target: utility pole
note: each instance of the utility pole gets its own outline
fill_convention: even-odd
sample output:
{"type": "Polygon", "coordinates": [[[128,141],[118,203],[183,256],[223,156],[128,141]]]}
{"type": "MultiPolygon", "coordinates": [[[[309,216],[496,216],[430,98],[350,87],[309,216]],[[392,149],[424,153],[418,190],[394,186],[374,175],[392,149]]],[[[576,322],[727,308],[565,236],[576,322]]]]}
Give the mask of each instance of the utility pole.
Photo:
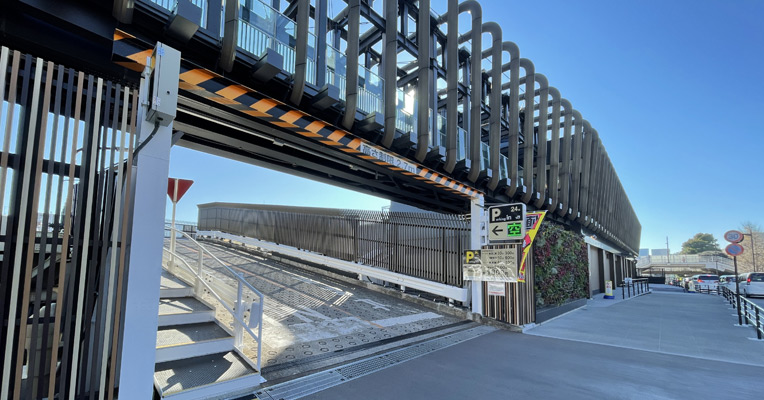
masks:
{"type": "Polygon", "coordinates": [[[718,257],[716,256],[714,256],[714,259],[716,267],[717,276],[719,276],[718,261],[718,257]]]}
{"type": "Polygon", "coordinates": [[[670,265],[670,257],[669,242],[668,235],[666,238],[667,254],[668,265],[669,263],[670,265]]]}
{"type": "Polygon", "coordinates": [[[753,272],[757,272],[756,261],[755,254],[756,256],[755,247],[755,237],[753,232],[751,228],[749,226],[749,235],[751,236],[752,248],[752,256],[753,268],[753,272]]]}

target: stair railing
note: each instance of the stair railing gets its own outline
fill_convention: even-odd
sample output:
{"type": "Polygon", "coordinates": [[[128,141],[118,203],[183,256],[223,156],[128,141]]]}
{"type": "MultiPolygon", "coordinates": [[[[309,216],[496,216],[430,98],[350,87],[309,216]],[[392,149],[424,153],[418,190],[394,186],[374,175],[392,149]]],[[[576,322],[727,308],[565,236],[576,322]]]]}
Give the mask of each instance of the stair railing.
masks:
{"type": "MultiPolygon", "coordinates": [[[[188,264],[184,256],[164,247],[163,263],[168,271],[194,282],[194,293],[200,297],[205,288],[233,317],[234,346],[241,351],[243,343],[243,335],[245,331],[257,342],[257,370],[260,371],[261,363],[264,295],[243,278],[240,273],[236,272],[190,236],[184,232],[174,229],[175,234],[181,234],[193,244],[198,255],[195,268],[188,264]],[[234,277],[236,285],[235,293],[230,283],[226,282],[210,273],[204,271],[204,258],[205,254],[213,260],[227,272],[234,277]],[[244,289],[250,290],[254,296],[244,296],[244,289]],[[258,334],[252,331],[257,326],[258,334]],[[247,301],[250,297],[254,297],[254,301],[247,301]],[[249,313],[249,318],[245,318],[245,313],[249,313]]],[[[166,228],[172,232],[174,228],[166,228]]]]}

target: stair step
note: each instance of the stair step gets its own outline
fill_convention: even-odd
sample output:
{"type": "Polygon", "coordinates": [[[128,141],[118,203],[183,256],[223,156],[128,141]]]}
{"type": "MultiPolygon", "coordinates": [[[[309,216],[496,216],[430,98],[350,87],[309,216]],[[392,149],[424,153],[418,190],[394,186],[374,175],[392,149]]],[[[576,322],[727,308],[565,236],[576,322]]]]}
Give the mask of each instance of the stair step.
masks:
{"type": "Polygon", "coordinates": [[[229,350],[233,347],[233,336],[215,322],[176,325],[161,327],[157,331],[156,358],[157,363],[218,353],[229,350]]]}
{"type": "Polygon", "coordinates": [[[178,298],[172,298],[160,299],[159,310],[159,327],[165,326],[206,322],[214,320],[214,309],[200,300],[193,297],[180,297],[178,298]]]}
{"type": "Polygon", "coordinates": [[[162,398],[181,399],[211,399],[252,393],[263,380],[255,369],[237,353],[233,351],[228,351],[209,355],[180,360],[165,362],[156,364],[154,378],[156,388],[162,398]]]}
{"type": "Polygon", "coordinates": [[[193,288],[182,280],[163,269],[162,272],[160,286],[160,298],[181,297],[186,297],[191,296],[193,292],[193,288]]]}

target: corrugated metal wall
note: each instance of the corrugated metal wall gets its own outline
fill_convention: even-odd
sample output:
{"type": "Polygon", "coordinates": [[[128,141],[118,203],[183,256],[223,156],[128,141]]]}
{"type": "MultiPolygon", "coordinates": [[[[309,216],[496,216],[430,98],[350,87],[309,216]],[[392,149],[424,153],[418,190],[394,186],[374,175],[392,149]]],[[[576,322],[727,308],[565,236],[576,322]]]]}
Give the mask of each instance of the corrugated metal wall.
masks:
{"type": "Polygon", "coordinates": [[[131,168],[137,104],[137,90],[2,47],[0,59],[0,94],[3,100],[0,116],[1,153],[0,162],[0,208],[4,214],[0,240],[2,263],[0,275],[0,306],[3,324],[0,334],[0,357],[3,378],[0,398],[24,399],[113,397],[118,362],[123,280],[127,269],[125,241],[131,221],[131,168]]]}

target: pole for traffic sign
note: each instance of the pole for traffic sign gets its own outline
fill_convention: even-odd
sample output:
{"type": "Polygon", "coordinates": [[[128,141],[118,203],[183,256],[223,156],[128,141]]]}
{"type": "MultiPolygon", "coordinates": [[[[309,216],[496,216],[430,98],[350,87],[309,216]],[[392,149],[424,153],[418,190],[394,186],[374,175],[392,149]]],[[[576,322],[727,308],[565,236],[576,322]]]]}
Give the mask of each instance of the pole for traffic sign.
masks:
{"type": "Polygon", "coordinates": [[[741,309],[740,297],[739,288],[738,269],[737,264],[737,257],[733,256],[734,269],[735,269],[736,294],[737,312],[739,321],[739,325],[743,325],[741,309]]]}
{"type": "Polygon", "coordinates": [[[174,183],[172,203],[173,204],[172,211],[171,228],[170,232],[171,236],[170,241],[170,247],[171,255],[170,253],[171,261],[171,266],[174,270],[175,265],[174,265],[176,241],[175,224],[176,213],[176,209],[178,193],[178,180],[175,178],[174,183]]]}

